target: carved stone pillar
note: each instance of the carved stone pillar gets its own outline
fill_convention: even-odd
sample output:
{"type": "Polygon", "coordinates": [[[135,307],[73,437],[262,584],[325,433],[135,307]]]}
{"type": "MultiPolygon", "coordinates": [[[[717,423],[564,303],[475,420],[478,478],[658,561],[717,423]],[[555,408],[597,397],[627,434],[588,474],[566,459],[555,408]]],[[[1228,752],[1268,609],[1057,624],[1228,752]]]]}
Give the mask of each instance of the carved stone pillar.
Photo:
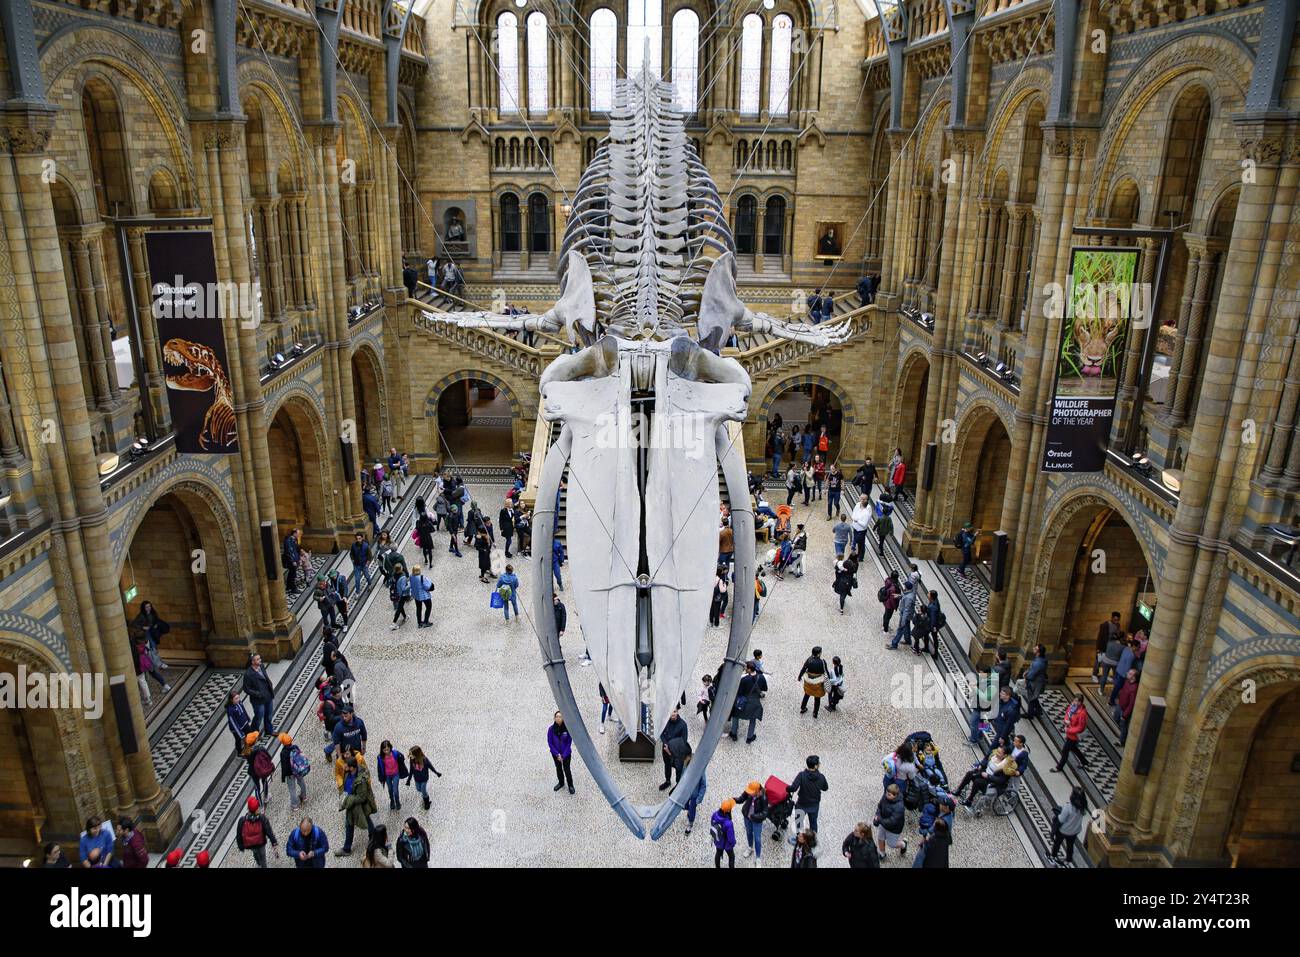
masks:
{"type": "Polygon", "coordinates": [[[102,321],[98,314],[98,306],[95,295],[93,269],[91,262],[91,246],[96,242],[93,238],[82,236],[74,240],[72,244],[77,291],[93,388],[95,404],[103,409],[111,400],[108,383],[109,379],[109,370],[106,359],[101,328],[102,321]]]}
{"type": "Polygon", "coordinates": [[[1185,335],[1179,338],[1184,350],[1180,358],[1176,388],[1173,398],[1171,421],[1176,425],[1185,424],[1188,418],[1191,389],[1195,381],[1207,322],[1208,300],[1215,276],[1219,249],[1213,246],[1207,246],[1200,252],[1194,292],[1192,296],[1185,335]]]}
{"type": "Polygon", "coordinates": [[[107,286],[103,244],[107,241],[107,234],[102,228],[97,234],[89,249],[93,288],[96,302],[96,313],[99,318],[99,330],[101,338],[101,348],[109,365],[108,372],[108,391],[110,403],[114,404],[120,399],[120,392],[113,349],[113,335],[109,320],[112,314],[112,308],[107,286]]]}

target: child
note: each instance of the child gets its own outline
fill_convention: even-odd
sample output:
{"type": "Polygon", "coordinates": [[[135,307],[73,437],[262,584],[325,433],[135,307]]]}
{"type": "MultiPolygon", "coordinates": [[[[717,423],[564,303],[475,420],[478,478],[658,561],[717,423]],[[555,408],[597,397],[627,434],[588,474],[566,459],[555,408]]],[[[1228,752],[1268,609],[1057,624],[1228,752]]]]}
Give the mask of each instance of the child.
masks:
{"type": "Polygon", "coordinates": [[[702,684],[697,701],[697,715],[702,715],[704,720],[707,722],[709,717],[709,709],[712,702],[712,676],[708,674],[702,675],[702,684]]]}
{"type": "Polygon", "coordinates": [[[291,811],[295,810],[300,804],[304,804],[307,798],[305,779],[310,770],[310,766],[306,758],[288,733],[283,732],[278,736],[282,746],[280,754],[281,777],[286,783],[288,791],[291,811]]]}
{"type": "Polygon", "coordinates": [[[245,736],[245,745],[241,755],[247,761],[247,770],[254,789],[254,797],[258,798],[263,805],[269,805],[269,779],[274,772],[275,766],[266,749],[260,742],[260,732],[252,731],[245,736]]]}
{"type": "Polygon", "coordinates": [[[381,486],[381,514],[391,512],[393,508],[393,501],[396,493],[394,482],[391,476],[385,478],[381,486]]]}

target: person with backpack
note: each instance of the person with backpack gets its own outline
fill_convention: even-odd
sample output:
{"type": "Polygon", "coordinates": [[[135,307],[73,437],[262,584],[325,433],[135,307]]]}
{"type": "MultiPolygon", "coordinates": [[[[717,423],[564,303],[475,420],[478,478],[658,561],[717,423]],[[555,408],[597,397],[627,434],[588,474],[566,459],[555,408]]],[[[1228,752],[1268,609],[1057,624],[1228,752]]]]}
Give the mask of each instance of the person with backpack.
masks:
{"type": "Polygon", "coordinates": [[[397,493],[392,471],[386,475],[380,487],[381,495],[381,514],[391,513],[394,509],[394,500],[397,493]]]}
{"type": "Polygon", "coordinates": [[[877,596],[883,607],[882,631],[887,634],[890,630],[890,625],[893,614],[900,604],[902,591],[899,581],[899,574],[897,570],[892,570],[879,589],[877,596]]]}
{"type": "Polygon", "coordinates": [[[410,773],[404,755],[395,749],[390,741],[384,740],[381,744],[375,766],[380,784],[386,786],[390,802],[390,810],[400,809],[400,785],[402,780],[408,777],[410,773]]]}
{"type": "Polygon", "coordinates": [[[548,747],[553,760],[558,781],[553,790],[559,793],[566,785],[570,794],[575,794],[571,770],[572,738],[566,726],[561,711],[555,711],[552,725],[548,727],[547,736],[548,747]]]}
{"type": "Polygon", "coordinates": [[[289,806],[291,812],[307,801],[306,777],[310,770],[310,765],[306,757],[287,732],[280,732],[279,739],[281,744],[280,759],[281,778],[286,784],[289,797],[289,806]]]}
{"type": "Polygon", "coordinates": [[[971,522],[967,520],[954,538],[954,544],[960,549],[962,557],[957,573],[966,578],[966,569],[972,562],[972,549],[979,533],[973,527],[971,522]]]}
{"type": "Polygon", "coordinates": [[[411,746],[406,781],[413,784],[422,799],[424,810],[429,810],[431,803],[427,790],[430,772],[437,777],[442,776],[432,764],[419,746],[411,746]]]}
{"type": "MultiPolygon", "coordinates": [[[[766,679],[759,674],[753,660],[745,663],[745,672],[740,680],[736,698],[731,715],[731,724],[729,736],[733,742],[738,740],[739,725],[741,720],[748,720],[748,728],[746,743],[752,743],[756,738],[755,724],[763,719],[763,707],[761,699],[761,691],[767,687],[766,679]]],[[[712,690],[712,679],[705,675],[708,682],[703,695],[712,690]]],[[[704,708],[707,722],[707,702],[704,708]]]]}
{"type": "Polygon", "coordinates": [[[883,773],[882,784],[882,789],[887,790],[891,784],[899,787],[900,791],[908,786],[918,775],[915,753],[910,740],[906,740],[882,760],[883,773]]]}
{"type": "Polygon", "coordinates": [[[728,867],[734,869],[735,865],[735,852],[736,839],[731,813],[735,806],[734,799],[728,798],[721,802],[719,809],[712,814],[710,822],[710,837],[715,849],[715,868],[720,868],[724,852],[728,859],[728,867]]]}
{"type": "Polygon", "coordinates": [[[839,597],[839,614],[844,614],[846,599],[851,596],[853,590],[857,585],[856,572],[858,568],[858,562],[853,556],[836,561],[832,589],[839,597]]]}
{"type": "Polygon", "coordinates": [[[816,831],[822,793],[829,790],[828,781],[819,768],[820,760],[818,755],[809,755],[806,760],[806,769],[798,773],[788,787],[788,793],[798,795],[795,810],[795,831],[801,830],[804,817],[808,819],[809,829],[816,831]]]}
{"type": "Polygon", "coordinates": [[[507,564],[504,571],[498,578],[496,582],[496,592],[501,597],[505,620],[510,621],[510,610],[513,606],[517,620],[520,614],[517,595],[519,584],[519,580],[515,573],[511,564],[507,564]]]}
{"type": "Polygon", "coordinates": [[[907,841],[901,838],[906,818],[906,813],[899,785],[891,783],[878,803],[877,812],[873,823],[877,828],[877,847],[879,855],[884,858],[887,848],[898,848],[900,857],[906,854],[907,841]]]}
{"type": "Polygon", "coordinates": [[[247,771],[254,790],[254,794],[264,804],[269,804],[269,781],[275,770],[275,765],[265,747],[260,742],[260,734],[256,731],[250,731],[246,736],[244,749],[241,756],[245,758],[247,771]]]}
{"type": "Polygon", "coordinates": [[[910,577],[903,582],[903,588],[898,607],[899,613],[899,624],[897,630],[888,646],[888,650],[896,650],[901,640],[911,644],[911,631],[916,603],[917,590],[910,577]]]}
{"type": "Polygon", "coordinates": [[[390,627],[390,631],[396,631],[401,625],[406,623],[409,617],[406,611],[406,606],[411,597],[411,585],[409,577],[399,568],[392,577],[389,588],[389,596],[394,608],[393,622],[390,627]]]}
{"type": "Polygon", "coordinates": [[[763,823],[768,819],[769,805],[765,790],[759,781],[753,780],[748,783],[744,792],[734,800],[741,805],[742,815],[747,845],[742,855],[746,859],[754,857],[754,866],[761,866],[762,839],[763,823]]]}
{"type": "Polygon", "coordinates": [[[818,718],[822,698],[826,692],[825,683],[830,671],[829,666],[821,655],[822,651],[821,646],[814,646],[809,657],[805,661],[797,677],[802,682],[803,694],[800,709],[801,714],[807,714],[809,698],[813,698],[813,718],[818,718]]]}
{"type": "Polygon", "coordinates": [[[293,861],[296,868],[300,869],[325,867],[329,849],[328,839],[324,831],[316,825],[310,817],[304,817],[288,838],[285,850],[286,856],[293,861]]]}
{"type": "Polygon", "coordinates": [[[365,826],[368,837],[373,831],[371,817],[377,810],[371,786],[370,777],[366,767],[353,760],[348,766],[348,774],[352,777],[351,790],[343,796],[340,809],[345,813],[345,840],[344,847],[335,851],[335,856],[346,856],[351,854],[355,831],[358,826],[365,826]]]}
{"type": "Polygon", "coordinates": [[[371,585],[371,578],[368,566],[371,556],[371,549],[362,532],[358,531],[354,536],[354,541],[349,548],[349,557],[353,566],[352,583],[352,590],[360,595],[360,585],[363,575],[367,588],[371,585]]]}
{"type": "Polygon", "coordinates": [[[887,498],[883,492],[881,498],[873,508],[872,527],[878,543],[878,554],[882,559],[885,555],[885,543],[893,535],[893,522],[892,517],[893,507],[892,498],[887,498]]]}
{"type": "Polygon", "coordinates": [[[417,611],[417,628],[424,628],[431,627],[432,594],[434,586],[430,579],[423,573],[422,566],[414,565],[408,577],[411,595],[416,605],[417,611]]]}
{"type": "Polygon", "coordinates": [[[372,524],[373,536],[377,538],[380,532],[380,524],[379,524],[381,508],[379,500],[373,487],[363,490],[362,499],[363,510],[372,524]]]}
{"type": "Polygon", "coordinates": [[[269,819],[261,811],[261,803],[256,796],[250,796],[247,800],[247,813],[240,821],[237,831],[237,842],[241,851],[251,851],[258,867],[263,869],[267,867],[265,849],[268,841],[273,848],[278,848],[278,843],[269,819]]]}
{"type": "Polygon", "coordinates": [[[396,842],[396,855],[399,866],[403,869],[428,869],[430,861],[430,842],[427,834],[421,827],[417,819],[409,816],[405,821],[403,829],[396,842]]]}
{"type": "Polygon", "coordinates": [[[914,654],[920,655],[924,651],[932,655],[938,655],[939,632],[946,624],[946,618],[940,606],[937,591],[932,589],[928,593],[928,601],[923,608],[919,608],[913,632],[914,638],[913,648],[914,654]]]}
{"type": "Polygon", "coordinates": [[[865,822],[859,822],[842,843],[842,856],[848,860],[850,869],[880,869],[880,859],[875,840],[871,837],[871,827],[865,822]]]}

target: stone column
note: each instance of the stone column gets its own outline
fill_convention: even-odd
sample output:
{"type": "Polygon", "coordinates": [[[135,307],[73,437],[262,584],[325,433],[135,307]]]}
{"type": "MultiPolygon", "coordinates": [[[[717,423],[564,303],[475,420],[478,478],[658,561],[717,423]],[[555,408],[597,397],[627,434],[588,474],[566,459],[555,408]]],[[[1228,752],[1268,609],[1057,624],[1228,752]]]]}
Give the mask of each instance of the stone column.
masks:
{"type": "Polygon", "coordinates": [[[267,204],[265,215],[268,225],[266,230],[269,249],[267,257],[270,274],[269,278],[275,310],[274,317],[283,320],[288,310],[288,302],[285,289],[284,252],[281,245],[280,221],[281,217],[281,203],[277,200],[267,204]]]}
{"type": "Polygon", "coordinates": [[[1208,246],[1200,251],[1194,292],[1191,300],[1185,336],[1180,339],[1183,354],[1179,357],[1178,376],[1173,401],[1171,418],[1173,423],[1180,426],[1187,423],[1191,390],[1196,378],[1207,319],[1208,297],[1214,281],[1219,250],[1213,246],[1208,246]]]}
{"type": "Polygon", "coordinates": [[[999,282],[1000,292],[997,309],[997,327],[1001,332],[1011,328],[1012,314],[1020,270],[1020,257],[1027,218],[1027,210],[1024,204],[1008,204],[1008,219],[1007,242],[1003,272],[999,282]]]}
{"type": "MultiPolygon", "coordinates": [[[[1117,392],[1117,421],[1114,435],[1119,439],[1137,432],[1130,427],[1129,422],[1137,390],[1137,384],[1141,370],[1142,353],[1146,330],[1130,328],[1120,386],[1117,392]]],[[[1139,238],[1137,242],[1140,250],[1141,281],[1145,288],[1154,288],[1155,279],[1159,256],[1160,242],[1152,238],[1139,238]]],[[[1157,322],[1156,316],[1144,317],[1149,322],[1157,322]]]]}
{"type": "Polygon", "coordinates": [[[104,351],[103,323],[98,314],[90,247],[96,242],[94,238],[83,235],[72,241],[72,248],[77,290],[92,381],[95,404],[102,409],[110,404],[109,382],[109,369],[104,351]]]}
{"type": "Polygon", "coordinates": [[[152,313],[148,266],[144,242],[144,229],[132,227],[127,230],[130,265],[135,286],[135,295],[142,341],[136,344],[143,356],[145,368],[145,383],[155,423],[160,435],[164,435],[171,431],[170,411],[165,396],[165,381],[161,368],[161,350],[158,341],[156,324],[152,313]]]}
{"type": "Polygon", "coordinates": [[[971,274],[971,289],[969,294],[970,306],[966,318],[973,320],[979,317],[984,277],[986,269],[986,253],[992,213],[992,201],[980,197],[977,201],[978,210],[974,241],[974,267],[971,274]]]}
{"type": "Polygon", "coordinates": [[[988,220],[985,236],[985,246],[977,299],[979,319],[986,319],[991,317],[993,305],[993,296],[996,255],[1001,230],[1002,214],[1002,204],[995,201],[989,201],[988,220]]]}
{"type": "Polygon", "coordinates": [[[110,404],[116,404],[120,397],[120,388],[118,382],[113,346],[112,331],[108,320],[111,314],[111,301],[108,294],[103,256],[103,245],[106,239],[106,234],[102,227],[94,235],[89,251],[93,285],[101,339],[101,349],[106,358],[107,365],[108,391],[110,404]]]}
{"type": "Polygon", "coordinates": [[[1288,463],[1288,450],[1300,462],[1300,441],[1295,440],[1297,415],[1300,410],[1300,350],[1297,346],[1299,341],[1294,333],[1289,338],[1289,359],[1284,372],[1283,388],[1273,426],[1267,459],[1260,475],[1261,481],[1266,484],[1276,484],[1288,463]]]}

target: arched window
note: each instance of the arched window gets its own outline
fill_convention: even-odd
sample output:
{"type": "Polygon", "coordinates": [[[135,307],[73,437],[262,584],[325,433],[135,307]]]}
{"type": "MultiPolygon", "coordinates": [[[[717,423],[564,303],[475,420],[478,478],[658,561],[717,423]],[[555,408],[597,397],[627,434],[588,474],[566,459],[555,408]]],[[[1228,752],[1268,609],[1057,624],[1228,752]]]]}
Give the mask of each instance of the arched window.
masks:
{"type": "Polygon", "coordinates": [[[517,34],[518,30],[517,18],[509,11],[501,13],[497,20],[497,61],[499,80],[499,112],[503,114],[519,112],[519,71],[517,34]]]}
{"type": "Polygon", "coordinates": [[[764,214],[764,255],[779,256],[784,254],[784,246],[786,203],[784,198],[780,196],[772,196],[767,201],[764,214]]]}
{"type": "Polygon", "coordinates": [[[789,111],[789,96],[791,81],[791,57],[793,22],[789,16],[782,14],[774,18],[772,28],[771,58],[768,95],[769,111],[772,116],[787,116],[789,111]]]}
{"type": "Polygon", "coordinates": [[[687,113],[695,112],[697,104],[699,17],[693,10],[687,8],[678,11],[672,19],[672,81],[675,91],[675,101],[687,113]]]}
{"type": "Polygon", "coordinates": [[[548,109],[548,24],[546,14],[539,12],[533,12],[527,17],[526,25],[528,82],[528,108],[530,113],[546,113],[548,109]]]}
{"type": "Polygon", "coordinates": [[[757,205],[755,197],[746,194],[738,199],[734,235],[737,254],[747,254],[752,255],[755,251],[755,240],[757,205]]]}
{"type": "Polygon", "coordinates": [[[521,251],[521,229],[519,199],[514,193],[504,193],[501,198],[500,205],[500,251],[510,253],[521,251]]]}
{"type": "Polygon", "coordinates": [[[758,116],[760,109],[760,90],[762,66],[762,44],[763,20],[756,14],[749,14],[742,21],[739,112],[743,116],[758,116]]]}
{"type": "Polygon", "coordinates": [[[662,19],[661,0],[628,0],[627,53],[627,74],[631,76],[641,72],[646,40],[649,40],[649,69],[656,78],[662,76],[662,19]]]}
{"type": "Polygon", "coordinates": [[[528,207],[529,251],[533,253],[543,253],[550,251],[550,214],[549,203],[545,195],[541,193],[534,193],[529,197],[528,207]]]}
{"type": "Polygon", "coordinates": [[[614,98],[614,86],[616,73],[617,34],[618,28],[616,15],[607,8],[601,8],[591,15],[589,37],[590,109],[596,112],[606,112],[612,109],[614,98]]]}

